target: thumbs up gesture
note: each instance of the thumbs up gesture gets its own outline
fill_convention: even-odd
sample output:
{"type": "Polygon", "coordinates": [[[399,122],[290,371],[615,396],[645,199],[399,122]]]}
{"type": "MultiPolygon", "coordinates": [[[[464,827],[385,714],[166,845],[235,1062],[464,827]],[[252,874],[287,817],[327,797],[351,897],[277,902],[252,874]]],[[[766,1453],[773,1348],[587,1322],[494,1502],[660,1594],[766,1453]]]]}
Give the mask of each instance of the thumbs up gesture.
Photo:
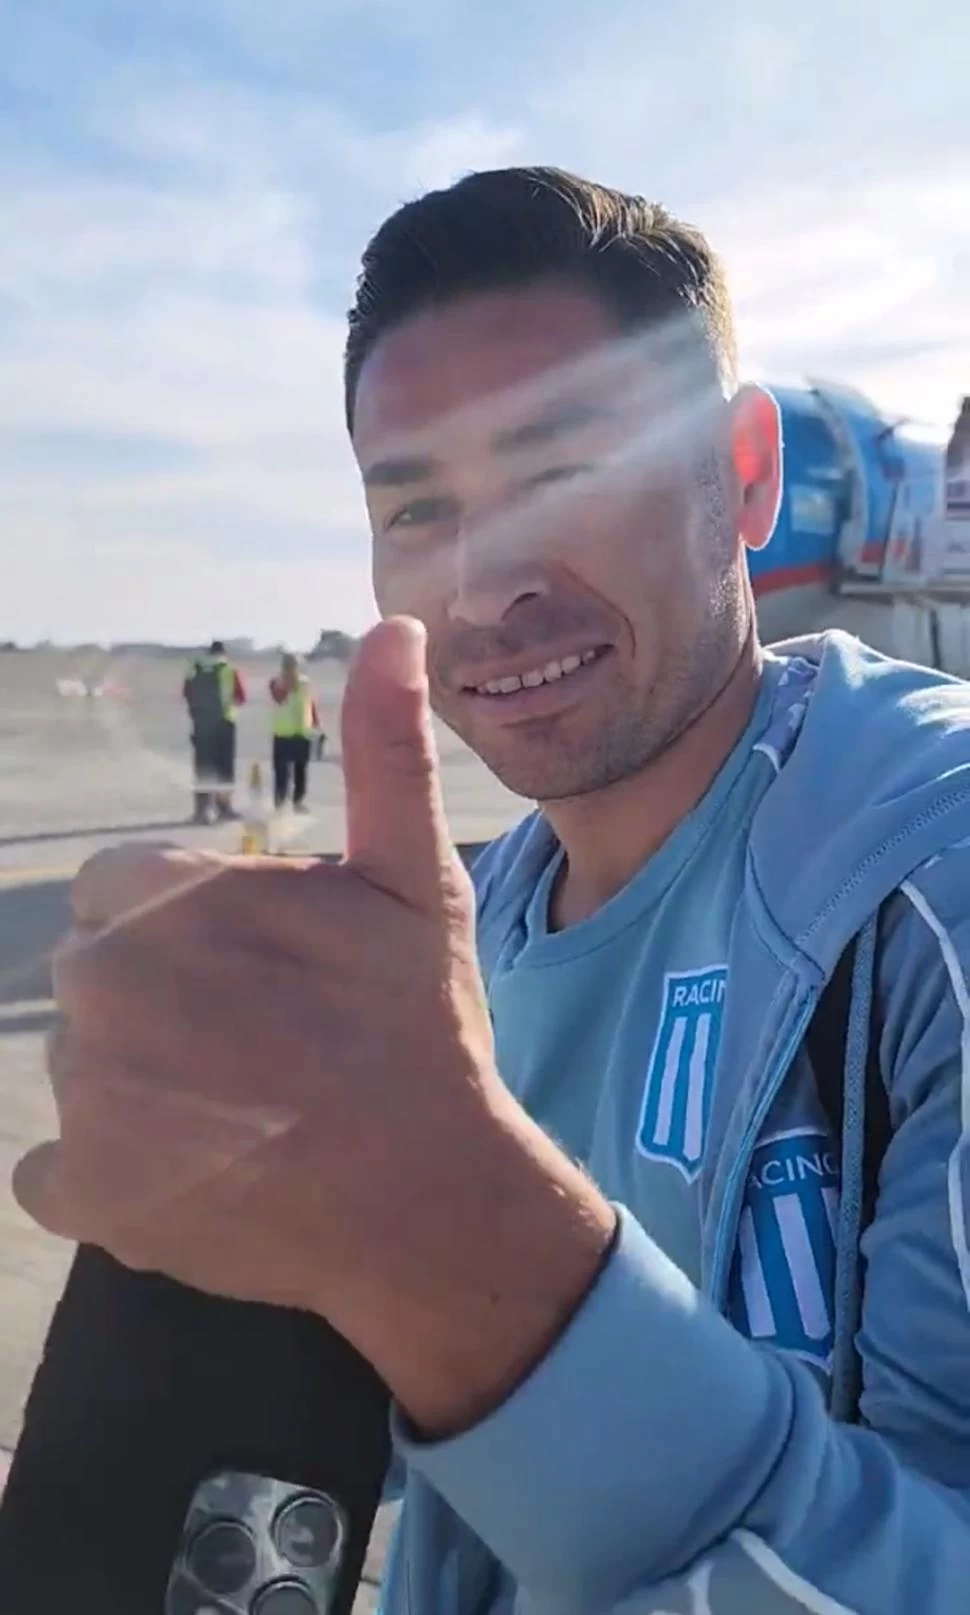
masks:
{"type": "Polygon", "coordinates": [[[61,1136],[20,1160],[13,1186],[22,1209],[54,1234],[103,1247],[131,1268],[160,1271],[206,1291],[313,1310],[328,1318],[371,1359],[416,1418],[440,1428],[486,1407],[543,1350],[589,1283],[612,1232],[612,1212],[516,1105],[496,1074],[490,1022],[475,954],[473,893],[446,827],[428,700],[423,631],[404,619],[387,621],[366,637],[347,683],[343,712],[348,851],[341,865],[129,847],[97,855],[79,872],[72,893],[74,926],[55,959],[55,992],[62,1017],[48,1059],[61,1136]],[[521,1259],[523,1225],[530,1228],[537,1271],[512,1271],[521,1259]]]}

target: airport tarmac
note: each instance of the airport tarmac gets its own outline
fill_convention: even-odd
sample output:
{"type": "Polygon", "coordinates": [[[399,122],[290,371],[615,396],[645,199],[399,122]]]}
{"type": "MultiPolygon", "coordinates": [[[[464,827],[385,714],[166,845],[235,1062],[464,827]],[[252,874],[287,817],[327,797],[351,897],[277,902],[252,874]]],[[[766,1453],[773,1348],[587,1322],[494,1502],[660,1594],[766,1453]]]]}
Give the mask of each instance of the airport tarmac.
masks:
{"type": "MultiPolygon", "coordinates": [[[[8,1189],[11,1168],[25,1149],[51,1135],[53,1112],[44,1073],[44,1038],[53,1021],[48,953],[66,924],[68,886],[73,873],[92,852],[125,839],[166,840],[231,849],[238,845],[239,825],[204,831],[185,824],[192,800],[186,721],[179,694],[183,669],[178,659],[0,652],[0,1450],[15,1444],[26,1395],[50,1316],[70,1264],[72,1249],[44,1235],[19,1212],[8,1189]],[[105,687],[99,697],[58,693],[71,679],[105,687]]],[[[330,663],[311,670],[329,740],[327,758],[312,766],[309,796],[312,813],[287,840],[296,850],[340,852],[343,838],[343,782],[339,756],[339,706],[343,675],[330,663]]],[[[455,840],[481,840],[500,832],[524,810],[446,731],[440,737],[446,803],[455,840]]],[[[274,658],[242,665],[251,698],[240,720],[238,778],[245,779],[250,761],[268,762],[270,708],[265,686],[276,665],[274,658]]],[[[375,1577],[388,1530],[385,1517],[376,1536],[369,1573],[375,1577]]],[[[374,1608],[374,1587],[367,1585],[357,1605],[361,1615],[374,1608]]]]}

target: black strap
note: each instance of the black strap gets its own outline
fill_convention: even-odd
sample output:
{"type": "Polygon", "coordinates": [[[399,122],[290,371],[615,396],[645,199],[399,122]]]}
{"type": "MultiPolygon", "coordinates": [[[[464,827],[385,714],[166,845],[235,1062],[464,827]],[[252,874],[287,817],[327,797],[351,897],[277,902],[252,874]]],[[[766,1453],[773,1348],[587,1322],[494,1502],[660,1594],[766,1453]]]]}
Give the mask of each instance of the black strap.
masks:
{"type": "MultiPolygon", "coordinates": [[[[805,1038],[820,1099],[835,1140],[841,1149],[844,1121],[844,1081],[846,1049],[856,951],[855,937],[846,947],[824,989],[805,1038]]],[[[880,1067],[880,1022],[877,992],[873,990],[865,1070],[865,1097],[860,1236],[870,1224],[875,1213],[881,1164],[892,1133],[887,1095],[880,1067]]]]}
{"type": "MultiPolygon", "coordinates": [[[[841,1144],[844,1118],[844,1070],[856,946],[855,938],[846,947],[823,993],[808,1031],[806,1041],[820,1098],[835,1139],[841,1144]]],[[[862,1211],[862,1232],[874,1216],[880,1168],[891,1134],[889,1107],[879,1061],[879,1022],[877,996],[874,990],[866,1057],[862,1211]]]]}

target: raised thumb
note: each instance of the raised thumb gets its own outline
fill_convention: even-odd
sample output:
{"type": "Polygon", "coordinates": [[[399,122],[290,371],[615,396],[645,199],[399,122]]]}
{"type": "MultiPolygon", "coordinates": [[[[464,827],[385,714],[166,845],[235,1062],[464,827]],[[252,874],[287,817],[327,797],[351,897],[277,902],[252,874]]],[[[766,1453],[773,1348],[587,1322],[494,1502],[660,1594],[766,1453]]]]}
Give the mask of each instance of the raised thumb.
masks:
{"type": "Polygon", "coordinates": [[[429,700],[424,629],[416,620],[400,616],[381,623],[364,637],[349,674],[342,708],[342,740],[346,799],[348,860],[370,879],[417,908],[435,907],[456,858],[446,822],[429,700]]]}

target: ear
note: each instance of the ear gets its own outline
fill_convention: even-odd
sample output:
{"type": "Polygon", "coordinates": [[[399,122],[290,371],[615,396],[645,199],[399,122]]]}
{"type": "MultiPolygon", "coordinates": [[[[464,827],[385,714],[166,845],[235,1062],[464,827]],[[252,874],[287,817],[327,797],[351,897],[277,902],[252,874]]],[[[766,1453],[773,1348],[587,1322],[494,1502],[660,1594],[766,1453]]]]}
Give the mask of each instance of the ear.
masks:
{"type": "Polygon", "coordinates": [[[739,492],[739,530],[742,541],[750,550],[762,549],[772,537],[780,506],[782,490],[782,445],[780,412],[775,398],[761,386],[746,385],[731,399],[731,451],[739,492]]]}

